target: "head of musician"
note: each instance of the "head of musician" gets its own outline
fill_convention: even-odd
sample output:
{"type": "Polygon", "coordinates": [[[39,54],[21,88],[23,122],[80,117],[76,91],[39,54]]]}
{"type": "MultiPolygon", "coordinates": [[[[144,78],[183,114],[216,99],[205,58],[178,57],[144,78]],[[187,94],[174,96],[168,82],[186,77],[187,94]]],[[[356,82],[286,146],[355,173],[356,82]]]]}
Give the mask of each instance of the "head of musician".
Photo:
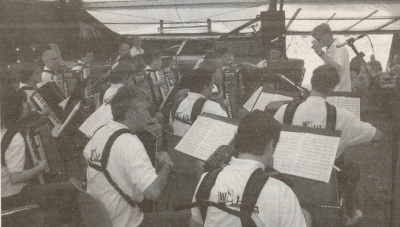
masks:
{"type": "Polygon", "coordinates": [[[162,65],[162,56],[160,51],[155,49],[153,49],[144,53],[143,58],[143,62],[144,60],[145,64],[152,68],[154,70],[160,70],[162,65]]]}
{"type": "Polygon", "coordinates": [[[81,49],[79,54],[80,56],[80,61],[86,65],[90,65],[92,63],[94,56],[94,51],[91,49],[84,48],[82,49],[81,49]]]}
{"type": "Polygon", "coordinates": [[[42,55],[42,59],[45,65],[45,67],[52,71],[57,71],[59,67],[59,55],[53,50],[45,50],[42,55]]]}
{"type": "Polygon", "coordinates": [[[40,65],[38,63],[28,62],[22,62],[24,63],[20,63],[19,75],[20,83],[20,87],[26,85],[33,88],[36,88],[38,83],[42,82],[40,65]]]}
{"type": "Polygon", "coordinates": [[[141,40],[140,36],[135,35],[133,36],[132,37],[132,46],[136,47],[137,49],[141,48],[141,40]]]}
{"type": "Polygon", "coordinates": [[[134,64],[127,62],[122,62],[119,64],[113,69],[109,78],[109,81],[113,84],[127,84],[130,76],[133,75],[136,69],[136,68],[134,65],[134,64]]]}
{"type": "Polygon", "coordinates": [[[276,61],[282,58],[282,53],[280,49],[277,47],[275,46],[270,48],[269,53],[268,59],[272,61],[276,61]]]}
{"type": "Polygon", "coordinates": [[[152,119],[148,111],[152,101],[150,94],[140,88],[133,85],[127,85],[120,88],[115,96],[111,101],[111,108],[114,121],[121,123],[128,127],[133,133],[145,130],[147,125],[152,119]]]}
{"type": "Polygon", "coordinates": [[[208,71],[213,73],[213,77],[214,83],[215,83],[219,84],[222,80],[222,61],[221,56],[219,53],[215,52],[211,52],[207,54],[206,55],[203,62],[201,63],[199,67],[200,69],[204,69],[208,71]]]}
{"type": "Polygon", "coordinates": [[[322,23],[314,28],[312,32],[312,34],[313,38],[317,41],[324,47],[328,47],[332,44],[334,40],[332,32],[330,26],[326,23],[322,23]]]}
{"type": "Polygon", "coordinates": [[[204,43],[203,48],[204,53],[207,54],[211,52],[215,52],[216,50],[216,45],[215,43],[211,41],[208,41],[204,43]]]}
{"type": "Polygon", "coordinates": [[[248,159],[258,161],[264,164],[265,167],[269,166],[273,168],[273,156],[275,149],[280,137],[281,128],[281,124],[275,120],[273,116],[263,111],[256,110],[249,113],[240,121],[235,139],[235,148],[238,153],[238,159],[248,159]]]}
{"type": "Polygon", "coordinates": [[[130,48],[128,43],[121,43],[119,47],[119,56],[121,57],[126,55],[130,55],[130,48]]]}
{"type": "Polygon", "coordinates": [[[221,58],[222,65],[224,66],[229,64],[230,60],[230,55],[231,57],[230,50],[226,47],[219,47],[221,48],[217,48],[216,52],[220,54],[221,58]]]}
{"type": "Polygon", "coordinates": [[[322,65],[318,67],[313,71],[313,77],[312,75],[311,82],[312,90],[310,96],[315,95],[320,96],[326,98],[334,89],[338,83],[339,83],[340,79],[338,72],[335,67],[328,65],[322,65]]]}
{"type": "Polygon", "coordinates": [[[211,98],[212,96],[213,80],[213,74],[210,72],[204,69],[196,69],[185,77],[186,80],[187,88],[192,92],[196,93],[201,94],[207,98],[211,98]]]}
{"type": "Polygon", "coordinates": [[[1,94],[0,99],[1,97],[1,104],[0,102],[1,107],[0,112],[1,110],[1,129],[9,129],[17,125],[21,118],[25,117],[28,111],[28,107],[25,101],[25,96],[21,93],[16,91],[13,87],[9,86],[4,86],[6,87],[2,87],[1,94]]]}

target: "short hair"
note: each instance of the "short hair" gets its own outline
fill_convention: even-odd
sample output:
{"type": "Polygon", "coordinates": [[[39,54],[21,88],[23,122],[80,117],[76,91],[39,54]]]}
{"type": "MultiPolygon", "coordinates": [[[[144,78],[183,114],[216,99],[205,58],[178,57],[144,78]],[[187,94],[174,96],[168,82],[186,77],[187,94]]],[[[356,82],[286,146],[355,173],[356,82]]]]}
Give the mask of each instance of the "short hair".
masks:
{"type": "Polygon", "coordinates": [[[260,156],[264,154],[266,147],[271,140],[275,141],[274,147],[278,143],[280,135],[281,129],[281,125],[273,116],[268,113],[258,110],[254,110],[256,111],[251,112],[244,116],[244,118],[240,120],[238,127],[237,133],[235,139],[235,148],[238,153],[248,153],[254,155],[260,156]]]}
{"type": "Polygon", "coordinates": [[[87,54],[88,53],[93,52],[94,54],[94,50],[89,48],[83,48],[79,50],[79,57],[82,58],[86,56],[87,54]]]}
{"type": "Polygon", "coordinates": [[[2,87],[1,94],[1,103],[0,101],[1,107],[1,124],[5,126],[4,127],[8,129],[16,125],[18,122],[21,116],[22,112],[22,108],[25,97],[22,93],[16,91],[13,87],[9,86],[4,86],[6,87],[2,87]]]}
{"type": "Polygon", "coordinates": [[[222,55],[230,53],[229,49],[226,47],[219,47],[221,48],[217,48],[216,51],[219,55],[220,53],[220,56],[224,56],[222,55]]]}
{"type": "Polygon", "coordinates": [[[127,76],[133,75],[136,70],[136,68],[134,64],[126,62],[121,62],[112,70],[111,75],[108,80],[112,83],[118,83],[122,81],[127,76]]]}
{"type": "Polygon", "coordinates": [[[204,43],[203,48],[204,51],[207,50],[211,49],[216,48],[216,44],[215,43],[211,41],[208,41],[204,43]]]}
{"type": "Polygon", "coordinates": [[[193,92],[200,93],[204,87],[204,86],[209,85],[212,83],[212,79],[213,75],[212,72],[210,72],[204,69],[196,69],[192,71],[192,72],[185,76],[185,81],[189,90],[193,92]]]}
{"type": "Polygon", "coordinates": [[[56,58],[56,57],[58,58],[59,56],[57,52],[53,50],[47,50],[45,51],[44,51],[42,55],[42,59],[44,62],[48,60],[49,59],[56,58]]]}
{"type": "Polygon", "coordinates": [[[149,93],[138,87],[133,85],[127,85],[118,89],[117,93],[111,101],[111,107],[113,118],[116,121],[120,121],[125,119],[125,115],[129,109],[130,108],[135,108],[137,111],[138,105],[138,103],[148,104],[150,105],[152,101],[151,95],[149,93]]]}
{"type": "Polygon", "coordinates": [[[331,29],[329,25],[330,24],[325,23],[321,23],[321,24],[315,27],[312,32],[312,36],[313,36],[317,33],[328,34],[332,34],[331,29]]]}
{"type": "Polygon", "coordinates": [[[337,70],[335,67],[328,65],[325,64],[318,67],[313,71],[313,75],[311,79],[312,90],[323,93],[323,94],[327,94],[332,91],[335,87],[340,81],[340,78],[337,70]]]}
{"type": "Polygon", "coordinates": [[[38,63],[28,62],[22,62],[24,63],[20,63],[18,67],[19,75],[20,82],[24,83],[28,82],[30,78],[33,74],[36,69],[41,69],[40,65],[38,63]]]}
{"type": "Polygon", "coordinates": [[[160,51],[155,49],[151,49],[151,50],[145,52],[143,56],[143,62],[144,60],[145,64],[150,65],[153,61],[154,60],[161,57],[162,56],[160,51]]]}

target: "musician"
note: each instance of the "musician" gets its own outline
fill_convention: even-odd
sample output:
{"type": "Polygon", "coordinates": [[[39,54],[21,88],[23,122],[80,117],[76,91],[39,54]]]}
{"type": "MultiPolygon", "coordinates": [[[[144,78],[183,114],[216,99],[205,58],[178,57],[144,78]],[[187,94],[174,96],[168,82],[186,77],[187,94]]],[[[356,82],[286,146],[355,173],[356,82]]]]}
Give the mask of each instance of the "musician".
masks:
{"type": "Polygon", "coordinates": [[[113,69],[120,63],[120,59],[124,57],[128,57],[130,53],[130,49],[128,44],[126,43],[121,43],[119,47],[119,51],[118,49],[119,54],[117,58],[115,59],[113,64],[112,65],[112,69],[113,69]]]}
{"type": "Polygon", "coordinates": [[[143,73],[150,73],[150,76],[153,84],[155,96],[156,100],[153,101],[158,102],[162,102],[162,97],[161,90],[158,88],[163,85],[164,81],[160,80],[157,80],[156,75],[156,71],[162,70],[161,69],[162,63],[162,59],[161,52],[157,50],[154,49],[149,51],[144,54],[143,59],[144,61],[147,65],[143,71],[145,72],[143,73]]]}
{"type": "MultiPolygon", "coordinates": [[[[273,117],[266,113],[257,110],[248,114],[240,121],[235,141],[235,148],[239,153],[238,158],[232,158],[228,166],[223,169],[219,174],[213,187],[210,194],[209,200],[215,202],[225,202],[227,209],[240,210],[240,202],[243,197],[244,189],[250,176],[256,169],[261,168],[272,167],[273,161],[273,155],[280,136],[281,126],[273,117]],[[221,197],[224,194],[228,196],[225,198],[221,197]]],[[[304,209],[303,211],[296,196],[289,186],[277,179],[270,177],[260,192],[255,206],[255,210],[251,217],[257,226],[287,226],[287,227],[311,225],[311,219],[309,214],[304,209]]],[[[215,207],[208,206],[206,220],[203,220],[198,207],[192,208],[191,212],[192,216],[190,226],[241,226],[241,220],[237,217],[215,207]]],[[[204,178],[205,174],[203,174],[195,193],[196,194],[204,178]]],[[[196,201],[195,195],[192,202],[196,201]]]]}
{"type": "Polygon", "coordinates": [[[184,136],[194,122],[191,121],[194,108],[196,101],[202,98],[206,100],[200,109],[199,114],[204,112],[226,117],[228,116],[224,109],[216,102],[209,99],[212,97],[212,89],[213,85],[212,81],[213,75],[209,71],[202,69],[196,69],[190,74],[185,77],[189,91],[186,98],[181,101],[176,110],[172,115],[172,123],[173,131],[175,135],[184,136]]]}
{"type": "Polygon", "coordinates": [[[103,98],[103,103],[109,103],[117,93],[118,89],[122,87],[128,83],[128,80],[129,76],[133,74],[135,70],[136,69],[132,63],[124,62],[120,64],[119,64],[113,69],[109,78],[109,80],[111,83],[110,87],[105,91],[103,98]]]}
{"type": "Polygon", "coordinates": [[[325,23],[322,23],[314,28],[312,34],[313,38],[314,38],[312,47],[317,55],[327,64],[332,66],[336,68],[339,73],[340,81],[336,87],[335,86],[335,91],[344,91],[351,92],[350,66],[349,54],[346,47],[342,47],[338,48],[336,45],[340,43],[339,38],[334,38],[329,25],[325,23]],[[322,48],[326,47],[326,53],[322,48]]]}
{"type": "Polygon", "coordinates": [[[55,51],[51,50],[45,50],[42,55],[42,59],[45,65],[42,74],[42,82],[39,86],[48,82],[52,81],[52,76],[57,74],[57,70],[59,69],[59,57],[57,53],[55,51]]]}
{"type": "Polygon", "coordinates": [[[39,161],[38,165],[30,169],[26,169],[26,164],[28,157],[26,157],[26,148],[24,139],[20,133],[16,132],[9,142],[8,146],[3,148],[3,144],[5,144],[5,140],[13,130],[18,130],[15,128],[27,107],[23,101],[24,97],[19,94],[13,88],[9,87],[1,90],[1,119],[2,157],[3,158],[1,168],[1,204],[2,210],[24,205],[31,201],[30,193],[26,186],[29,181],[44,172],[47,164],[45,160],[39,161]]]}
{"type": "MultiPolygon", "coordinates": [[[[126,133],[121,135],[116,139],[111,148],[108,160],[107,169],[112,179],[122,191],[138,204],[146,199],[154,201],[158,200],[162,192],[168,181],[173,165],[172,161],[166,152],[159,152],[157,156],[160,170],[157,174],[152,164],[142,143],[134,133],[144,130],[148,122],[155,120],[150,117],[148,110],[151,102],[151,97],[148,93],[137,87],[132,85],[128,85],[119,89],[117,93],[111,102],[111,106],[113,118],[108,124],[97,131],[87,145],[83,153],[88,162],[99,167],[106,142],[114,132],[120,129],[129,129],[132,133],[126,133]]],[[[114,226],[145,226],[149,223],[149,219],[152,215],[143,213],[138,206],[131,206],[110,184],[105,177],[103,173],[89,166],[87,170],[87,192],[95,198],[100,200],[105,206],[114,226]]],[[[164,216],[164,218],[155,218],[154,221],[168,225],[168,220],[164,220],[169,216],[164,216]]]]}
{"type": "Polygon", "coordinates": [[[205,59],[205,57],[208,53],[215,52],[216,50],[216,46],[214,42],[208,41],[206,42],[205,42],[203,47],[204,53],[205,55],[200,58],[196,63],[193,69],[197,69],[205,59]]]}
{"type": "Polygon", "coordinates": [[[79,55],[80,55],[80,59],[77,60],[77,65],[72,68],[71,70],[76,71],[83,71],[81,70],[85,67],[89,67],[93,60],[94,55],[94,51],[90,49],[81,49],[79,55]]]}
{"type": "Polygon", "coordinates": [[[33,112],[37,111],[37,109],[33,103],[30,98],[38,87],[37,86],[42,80],[41,74],[41,70],[39,64],[35,63],[25,62],[20,64],[20,70],[19,77],[20,81],[19,90],[25,94],[28,105],[29,112],[33,112]]]}
{"type": "Polygon", "coordinates": [[[136,57],[135,56],[144,54],[144,50],[141,47],[141,41],[140,37],[135,35],[135,36],[132,37],[132,48],[130,50],[130,54],[132,57],[136,57]]]}
{"type": "MultiPolygon", "coordinates": [[[[309,97],[301,104],[298,107],[295,111],[292,124],[300,126],[319,128],[325,128],[327,119],[327,109],[325,100],[328,96],[336,87],[340,80],[337,70],[333,66],[327,65],[322,65],[315,69],[311,80],[312,90],[309,97]]],[[[336,158],[342,155],[346,148],[353,145],[377,141],[383,139],[383,134],[377,129],[370,124],[357,119],[354,115],[346,110],[340,108],[336,108],[336,123],[335,130],[342,130],[341,138],[336,158]]],[[[348,163],[336,163],[341,170],[338,174],[339,184],[343,184],[346,211],[345,220],[345,225],[353,225],[362,219],[362,212],[356,208],[356,189],[359,176],[359,167],[354,163],[346,161],[348,163]],[[348,182],[347,184],[340,182],[348,182]]],[[[283,123],[287,105],[283,105],[276,113],[274,117],[278,122],[283,123]]]]}
{"type": "Polygon", "coordinates": [[[229,65],[230,59],[231,53],[230,55],[230,50],[228,48],[224,47],[219,47],[221,48],[217,48],[216,51],[219,55],[220,53],[222,65],[225,66],[229,65]]]}

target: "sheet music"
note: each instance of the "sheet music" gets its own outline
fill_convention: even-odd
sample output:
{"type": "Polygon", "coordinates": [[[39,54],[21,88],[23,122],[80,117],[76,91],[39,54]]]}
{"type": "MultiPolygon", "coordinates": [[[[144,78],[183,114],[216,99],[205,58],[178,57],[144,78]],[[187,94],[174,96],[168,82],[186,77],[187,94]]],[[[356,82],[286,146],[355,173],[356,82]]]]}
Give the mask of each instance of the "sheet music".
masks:
{"type": "Polygon", "coordinates": [[[354,114],[359,120],[360,118],[360,98],[356,97],[335,96],[330,96],[332,97],[327,97],[326,100],[329,103],[339,108],[345,109],[350,112],[354,114]]]}
{"type": "Polygon", "coordinates": [[[262,92],[253,109],[254,110],[258,109],[259,110],[264,111],[266,106],[271,102],[274,101],[291,101],[294,99],[291,97],[285,96],[277,94],[273,94],[262,92]]]}
{"type": "Polygon", "coordinates": [[[329,182],[332,169],[336,155],[340,140],[340,137],[327,136],[310,133],[303,133],[282,131],[279,142],[274,153],[274,168],[284,173],[316,180],[328,183],[329,182]]]}
{"type": "Polygon", "coordinates": [[[261,92],[263,87],[259,87],[253,94],[250,98],[243,106],[246,110],[251,111],[253,107],[255,102],[256,102],[258,97],[261,92]]]}
{"type": "Polygon", "coordinates": [[[87,118],[85,122],[79,127],[79,130],[89,137],[92,137],[96,130],[102,126],[106,124],[111,120],[113,119],[111,108],[111,106],[107,104],[103,104],[91,115],[87,118]]]}
{"type": "Polygon", "coordinates": [[[177,150],[192,156],[200,159],[206,161],[210,155],[212,155],[220,145],[225,145],[230,143],[234,137],[237,130],[237,126],[232,124],[227,123],[203,116],[199,116],[195,122],[189,130],[175,148],[177,150]]]}

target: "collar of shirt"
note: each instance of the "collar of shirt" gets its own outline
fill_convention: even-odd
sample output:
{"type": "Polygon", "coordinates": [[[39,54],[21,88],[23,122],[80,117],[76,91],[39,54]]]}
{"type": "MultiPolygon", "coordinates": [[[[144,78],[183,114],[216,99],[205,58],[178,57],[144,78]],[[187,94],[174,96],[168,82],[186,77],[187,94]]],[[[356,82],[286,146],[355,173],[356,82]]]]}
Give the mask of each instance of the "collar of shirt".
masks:
{"type": "Polygon", "coordinates": [[[198,93],[192,92],[188,92],[188,98],[197,98],[195,99],[202,98],[207,98],[203,95],[198,93]]]}
{"type": "Polygon", "coordinates": [[[332,44],[327,48],[327,52],[332,51],[334,49],[336,49],[336,45],[339,41],[339,39],[337,38],[335,38],[332,44]]]}
{"type": "Polygon", "coordinates": [[[87,64],[86,64],[80,60],[78,60],[77,63],[79,65],[87,66],[87,64]]]}
{"type": "Polygon", "coordinates": [[[313,104],[325,104],[325,99],[321,97],[317,96],[311,96],[307,98],[306,102],[309,102],[313,104]]]}
{"type": "Polygon", "coordinates": [[[31,86],[25,83],[20,82],[19,88],[26,87],[31,87],[31,86]]]}
{"type": "Polygon", "coordinates": [[[44,66],[44,70],[49,71],[54,74],[58,73],[57,72],[49,69],[48,67],[44,66]]]}
{"type": "Polygon", "coordinates": [[[143,70],[155,71],[153,68],[148,65],[147,65],[145,69],[143,70]]]}
{"type": "Polygon", "coordinates": [[[236,168],[246,170],[251,169],[255,169],[260,168],[265,169],[265,165],[260,162],[252,160],[246,159],[241,159],[233,157],[232,157],[230,162],[228,163],[232,166],[236,166],[236,168]]]}
{"type": "Polygon", "coordinates": [[[113,131],[115,131],[121,129],[130,129],[125,125],[120,123],[113,120],[110,120],[107,126],[113,131]]]}

